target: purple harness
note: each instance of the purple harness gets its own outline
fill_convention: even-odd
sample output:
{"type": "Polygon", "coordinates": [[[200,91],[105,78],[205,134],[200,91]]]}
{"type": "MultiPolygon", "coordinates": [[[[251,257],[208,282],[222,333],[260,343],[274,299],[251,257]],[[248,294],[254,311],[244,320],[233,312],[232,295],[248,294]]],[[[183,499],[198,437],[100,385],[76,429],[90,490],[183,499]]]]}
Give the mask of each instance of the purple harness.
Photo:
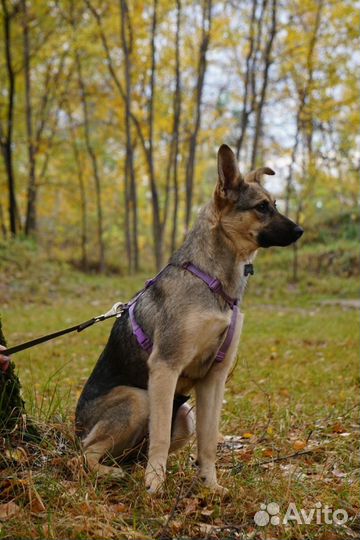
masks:
{"type": "MultiPolygon", "coordinates": [[[[190,263],[186,263],[181,267],[190,272],[204,282],[214,294],[219,294],[226,302],[232,310],[232,314],[230,324],[228,328],[226,336],[222,344],[215,357],[215,361],[219,362],[223,361],[230,346],[234,335],[239,309],[237,305],[238,299],[229,297],[225,292],[220,281],[216,278],[211,277],[190,263]]],[[[163,268],[158,275],[146,282],[144,288],[128,305],[129,315],[133,333],[140,347],[150,354],[152,350],[153,344],[150,338],[145,333],[136,320],[134,310],[135,312],[136,303],[140,296],[144,293],[146,289],[153,285],[159,278],[170,264],[163,268]]]]}

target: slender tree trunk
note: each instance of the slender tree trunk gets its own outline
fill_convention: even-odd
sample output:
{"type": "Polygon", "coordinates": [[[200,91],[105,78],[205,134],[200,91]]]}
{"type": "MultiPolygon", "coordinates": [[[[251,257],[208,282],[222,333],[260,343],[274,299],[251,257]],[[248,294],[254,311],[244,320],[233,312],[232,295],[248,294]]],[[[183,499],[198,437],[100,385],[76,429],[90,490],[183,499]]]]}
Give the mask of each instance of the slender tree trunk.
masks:
{"type": "Polygon", "coordinates": [[[264,54],[264,59],[263,76],[260,97],[256,107],[256,115],[254,135],[251,158],[251,169],[254,169],[256,164],[256,160],[262,125],[262,121],[263,109],[265,104],[268,81],[269,70],[272,62],[271,55],[273,44],[277,29],[277,0],[272,0],[272,7],[271,26],[269,35],[264,54]]]}
{"type": "MultiPolygon", "coordinates": [[[[130,112],[131,120],[135,128],[141,143],[146,161],[149,175],[152,201],[152,222],[155,260],[156,268],[159,269],[162,261],[162,249],[161,226],[159,201],[158,190],[155,176],[153,156],[154,105],[155,88],[156,54],[155,41],[157,22],[157,0],[153,1],[153,13],[151,29],[151,56],[150,83],[148,105],[148,119],[147,123],[148,131],[148,138],[144,135],[142,126],[133,111],[130,112]]],[[[114,83],[122,99],[126,102],[126,94],[121,82],[116,72],[108,43],[100,15],[89,0],[85,0],[86,4],[94,17],[98,25],[100,36],[106,56],[108,69],[114,83]]]]}
{"type": "Polygon", "coordinates": [[[36,166],[35,149],[33,135],[33,115],[31,97],[31,76],[30,53],[30,43],[27,4],[27,0],[21,0],[23,29],[23,49],[24,63],[25,85],[25,108],[27,135],[28,161],[29,167],[27,201],[27,208],[25,224],[25,231],[26,235],[31,235],[35,233],[37,228],[36,201],[37,197],[36,174],[36,166]]]}
{"type": "Polygon", "coordinates": [[[103,237],[103,215],[102,208],[101,185],[96,155],[91,142],[88,107],[86,94],[86,90],[82,74],[81,64],[78,51],[76,54],[76,62],[78,74],[78,78],[83,112],[84,127],[85,143],[92,165],[96,196],[97,220],[98,243],[99,247],[99,270],[102,274],[105,270],[105,249],[103,237]]]}
{"type": "Polygon", "coordinates": [[[212,0],[204,0],[203,7],[202,30],[202,36],[200,46],[198,63],[196,89],[195,92],[196,96],[195,115],[195,120],[193,130],[190,136],[189,143],[188,157],[186,167],[186,176],[185,180],[186,192],[185,223],[185,234],[188,231],[190,222],[193,196],[193,189],[195,162],[199,130],[201,125],[202,99],[205,76],[207,65],[207,51],[209,46],[210,38],[212,14],[212,0]]]}
{"type": "Polygon", "coordinates": [[[127,254],[128,267],[128,271],[130,274],[133,270],[132,240],[131,230],[130,225],[130,216],[131,212],[130,208],[131,204],[131,199],[129,185],[128,159],[128,156],[126,153],[124,163],[124,206],[125,210],[124,215],[124,229],[126,250],[127,254]]]}
{"type": "Polygon", "coordinates": [[[178,179],[179,136],[181,111],[181,89],[180,66],[180,42],[181,20],[181,0],[177,0],[177,17],[175,43],[175,82],[174,105],[173,143],[173,187],[174,191],[173,212],[171,239],[171,254],[176,250],[178,215],[179,198],[178,179]]]}
{"type": "Polygon", "coordinates": [[[68,113],[70,124],[70,131],[71,141],[76,167],[79,186],[81,217],[81,268],[86,272],[88,268],[88,264],[87,245],[88,241],[87,222],[87,200],[85,184],[82,165],[79,151],[76,138],[76,134],[70,109],[68,107],[68,113]]]}
{"type": "Polygon", "coordinates": [[[3,238],[4,239],[8,238],[7,237],[7,230],[5,222],[3,208],[0,200],[0,226],[3,238]]]}
{"type": "Polygon", "coordinates": [[[285,197],[285,211],[288,215],[290,211],[290,202],[293,189],[293,169],[295,164],[297,151],[300,139],[303,121],[303,112],[306,106],[313,80],[313,57],[318,35],[321,19],[321,14],[323,6],[323,0],[319,0],[316,13],[314,26],[310,42],[306,60],[307,74],[304,86],[298,90],[298,100],[296,118],[296,128],[294,144],[292,151],[291,160],[286,180],[285,197]]]}
{"type": "Polygon", "coordinates": [[[17,235],[18,225],[18,211],[16,197],[15,177],[13,165],[13,153],[12,149],[13,137],[14,107],[15,94],[16,90],[15,85],[15,74],[13,66],[11,44],[11,23],[16,11],[9,12],[6,0],[1,0],[3,15],[4,42],[5,61],[8,79],[8,103],[5,127],[0,126],[0,133],[1,147],[4,159],[7,178],[9,203],[8,209],[9,213],[10,231],[13,236],[17,235]]]}
{"type": "Polygon", "coordinates": [[[249,117],[252,111],[248,111],[248,104],[250,85],[251,67],[254,49],[255,37],[254,33],[255,25],[257,4],[257,0],[252,0],[252,8],[249,33],[249,47],[246,59],[246,65],[244,85],[244,93],[240,124],[240,133],[236,143],[236,155],[238,160],[239,160],[247,129],[249,117]]]}
{"type": "Polygon", "coordinates": [[[129,216],[125,217],[127,250],[130,255],[129,266],[130,271],[134,270],[139,271],[138,228],[137,194],[134,165],[134,157],[131,128],[132,85],[131,78],[132,31],[128,5],[126,0],[120,0],[121,26],[121,39],[124,57],[125,93],[125,120],[126,142],[125,177],[125,183],[130,189],[125,188],[125,192],[129,192],[131,204],[130,206],[126,194],[126,203],[125,212],[128,214],[131,208],[131,232],[129,226],[129,216]],[[130,238],[130,246],[128,244],[130,238]]]}
{"type": "Polygon", "coordinates": [[[162,246],[163,240],[162,236],[159,201],[158,192],[156,184],[153,152],[154,130],[154,105],[155,93],[156,71],[156,47],[155,40],[157,28],[157,0],[153,0],[153,11],[151,33],[151,60],[150,83],[150,92],[148,104],[148,163],[152,201],[153,227],[154,248],[156,269],[159,270],[162,264],[163,251],[162,246]]]}
{"type": "Polygon", "coordinates": [[[83,270],[87,271],[88,267],[87,244],[87,240],[88,236],[87,231],[87,201],[85,185],[79,153],[77,146],[76,141],[73,141],[73,149],[77,170],[78,179],[79,185],[80,199],[81,211],[81,265],[83,270]]]}
{"type": "Polygon", "coordinates": [[[178,204],[179,200],[178,193],[178,165],[179,143],[179,134],[181,107],[181,92],[180,69],[180,34],[181,12],[181,0],[176,0],[177,8],[176,27],[175,36],[175,87],[173,99],[173,121],[165,178],[165,198],[162,222],[161,221],[162,238],[165,238],[165,231],[170,208],[170,201],[171,183],[174,197],[172,226],[171,237],[171,253],[175,251],[177,226],[178,204]]]}

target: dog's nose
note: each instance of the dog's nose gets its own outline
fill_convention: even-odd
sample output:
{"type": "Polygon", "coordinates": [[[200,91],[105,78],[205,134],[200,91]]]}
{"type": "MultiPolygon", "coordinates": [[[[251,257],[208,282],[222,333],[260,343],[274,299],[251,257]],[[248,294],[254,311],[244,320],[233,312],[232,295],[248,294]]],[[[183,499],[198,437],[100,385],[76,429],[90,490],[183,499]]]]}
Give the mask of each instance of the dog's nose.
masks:
{"type": "Polygon", "coordinates": [[[294,229],[293,232],[296,238],[296,240],[300,238],[302,235],[304,231],[303,228],[297,225],[294,229]]]}

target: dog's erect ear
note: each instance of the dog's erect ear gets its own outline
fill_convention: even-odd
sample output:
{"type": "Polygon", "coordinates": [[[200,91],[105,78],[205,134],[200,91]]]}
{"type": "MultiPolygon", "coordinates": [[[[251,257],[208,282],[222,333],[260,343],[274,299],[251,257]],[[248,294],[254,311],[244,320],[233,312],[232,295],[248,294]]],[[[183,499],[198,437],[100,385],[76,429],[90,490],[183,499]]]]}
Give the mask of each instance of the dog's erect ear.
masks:
{"type": "Polygon", "coordinates": [[[265,174],[268,175],[275,175],[275,173],[271,168],[267,167],[263,167],[252,171],[245,176],[245,181],[250,183],[251,182],[255,182],[260,183],[263,175],[265,174]]]}
{"type": "Polygon", "coordinates": [[[240,172],[236,158],[229,146],[224,144],[219,148],[218,155],[218,180],[216,188],[216,193],[223,198],[230,197],[231,199],[231,192],[238,191],[244,181],[244,180],[240,172]]]}

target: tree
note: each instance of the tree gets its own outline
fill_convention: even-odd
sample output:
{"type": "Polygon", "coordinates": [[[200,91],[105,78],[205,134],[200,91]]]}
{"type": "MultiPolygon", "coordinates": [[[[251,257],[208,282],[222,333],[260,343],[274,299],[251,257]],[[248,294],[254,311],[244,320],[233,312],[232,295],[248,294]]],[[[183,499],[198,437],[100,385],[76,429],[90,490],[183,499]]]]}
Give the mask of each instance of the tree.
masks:
{"type": "Polygon", "coordinates": [[[134,158],[131,115],[132,115],[132,78],[131,74],[132,66],[131,57],[133,49],[133,32],[128,5],[126,0],[120,0],[121,36],[121,40],[124,58],[124,71],[125,85],[124,92],[125,108],[124,112],[125,118],[126,146],[126,153],[124,171],[125,193],[125,210],[126,242],[130,272],[139,270],[138,228],[137,192],[134,165],[134,158]],[[131,220],[131,229],[130,226],[130,218],[131,220]]]}
{"type": "Polygon", "coordinates": [[[185,184],[186,190],[185,221],[185,233],[188,230],[190,222],[193,197],[194,170],[195,166],[196,152],[199,132],[201,123],[202,105],[202,99],[205,77],[207,66],[207,53],[209,46],[211,33],[212,11],[212,0],[204,0],[202,7],[202,29],[201,40],[199,48],[197,75],[195,90],[195,100],[194,123],[189,139],[188,148],[188,154],[186,166],[185,184]]]}
{"type": "Polygon", "coordinates": [[[103,214],[102,201],[101,184],[98,161],[94,148],[91,141],[90,130],[90,123],[88,103],[85,83],[82,72],[82,68],[80,59],[80,55],[78,51],[76,51],[75,56],[78,80],[80,92],[83,115],[83,122],[85,143],[91,162],[95,187],[97,215],[97,229],[99,253],[99,270],[102,274],[105,270],[105,246],[103,236],[103,214]]]}
{"type": "Polygon", "coordinates": [[[13,145],[14,123],[15,98],[16,90],[16,77],[13,63],[11,33],[12,25],[18,12],[18,7],[16,4],[11,11],[9,7],[7,0],[1,0],[3,21],[4,37],[4,49],[6,69],[8,82],[7,95],[7,108],[5,124],[4,127],[0,118],[0,142],[5,164],[5,168],[7,176],[9,204],[8,205],[10,228],[11,235],[16,235],[19,227],[19,221],[15,182],[15,174],[13,162],[13,145]]]}
{"type": "Polygon", "coordinates": [[[267,163],[277,170],[279,205],[284,200],[290,214],[310,223],[320,213],[352,210],[357,203],[359,162],[357,134],[359,81],[356,76],[360,61],[351,51],[360,44],[355,28],[360,17],[353,2],[327,3],[322,0],[284,0],[233,0],[215,3],[210,0],[187,0],[142,2],[86,0],[82,3],[64,0],[53,3],[23,0],[0,0],[2,23],[0,27],[0,145],[2,156],[0,164],[0,233],[4,239],[19,233],[21,227],[49,250],[60,247],[71,260],[78,251],[82,267],[90,269],[93,252],[100,267],[107,253],[112,253],[107,262],[131,273],[151,265],[159,268],[176,245],[179,234],[189,227],[194,209],[211,195],[216,170],[215,151],[221,141],[235,145],[243,170],[267,163]],[[313,47],[312,40],[320,5],[321,16],[313,47]]]}
{"type": "Polygon", "coordinates": [[[31,55],[30,50],[29,25],[27,4],[27,0],[21,0],[23,32],[24,76],[25,74],[25,106],[26,120],[27,136],[28,158],[29,172],[27,202],[27,208],[25,226],[25,234],[30,235],[36,231],[37,224],[36,215],[36,205],[37,193],[36,180],[35,157],[35,149],[33,129],[33,114],[31,90],[31,70],[30,59],[31,55]]]}
{"type": "Polygon", "coordinates": [[[262,132],[263,116],[269,82],[269,72],[272,62],[272,51],[277,29],[277,0],[271,0],[270,5],[268,0],[252,0],[247,50],[245,62],[244,88],[242,109],[240,114],[239,133],[236,143],[236,152],[238,160],[245,142],[249,135],[250,121],[254,115],[252,145],[250,153],[250,168],[254,169],[257,161],[262,132]]]}

